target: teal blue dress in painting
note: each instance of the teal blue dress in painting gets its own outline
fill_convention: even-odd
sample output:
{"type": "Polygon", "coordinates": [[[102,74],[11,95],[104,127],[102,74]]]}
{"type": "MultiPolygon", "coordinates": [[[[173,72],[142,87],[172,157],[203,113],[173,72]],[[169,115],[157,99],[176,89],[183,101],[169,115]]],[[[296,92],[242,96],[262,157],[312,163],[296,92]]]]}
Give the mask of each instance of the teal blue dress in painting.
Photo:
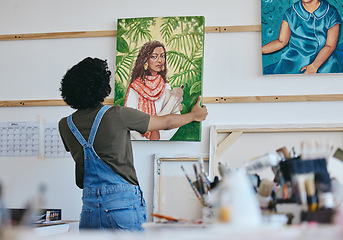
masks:
{"type": "MultiPolygon", "coordinates": [[[[282,54],[279,62],[277,63],[273,72],[275,74],[297,74],[301,73],[301,68],[312,63],[321,49],[325,46],[327,35],[327,31],[338,23],[341,24],[341,19],[336,9],[325,1],[321,0],[319,8],[312,13],[307,12],[300,1],[293,4],[284,14],[283,20],[288,22],[291,32],[291,37],[290,37],[288,50],[282,54]]],[[[335,73],[342,72],[342,67],[340,62],[334,53],[322,64],[322,66],[318,69],[318,73],[335,73]]]]}

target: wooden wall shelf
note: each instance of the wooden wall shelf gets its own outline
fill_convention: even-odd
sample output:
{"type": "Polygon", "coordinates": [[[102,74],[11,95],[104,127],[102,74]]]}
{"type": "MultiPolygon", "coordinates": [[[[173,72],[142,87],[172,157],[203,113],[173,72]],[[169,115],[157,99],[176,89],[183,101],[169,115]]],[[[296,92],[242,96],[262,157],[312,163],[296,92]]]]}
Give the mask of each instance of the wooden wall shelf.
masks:
{"type": "MultiPolygon", "coordinates": [[[[4,35],[0,35],[0,41],[26,40],[52,39],[75,38],[103,37],[116,37],[118,31],[114,30],[105,30],[103,31],[86,31],[64,32],[40,33],[13,34],[4,35]]],[[[261,25],[247,25],[245,26],[213,26],[205,27],[205,33],[217,33],[238,32],[257,32],[261,31],[261,25]]]]}
{"type": "MultiPolygon", "coordinates": [[[[325,94],[323,95],[291,95],[269,96],[252,96],[230,97],[203,97],[203,103],[207,104],[216,103],[255,103],[288,102],[301,102],[324,101],[343,101],[343,94],[325,94]]],[[[20,100],[4,101],[0,101],[0,107],[22,107],[45,106],[64,106],[67,104],[62,100],[57,99],[53,100],[20,100]]],[[[104,102],[105,105],[111,105],[115,102],[113,98],[106,98],[104,102]]]]}

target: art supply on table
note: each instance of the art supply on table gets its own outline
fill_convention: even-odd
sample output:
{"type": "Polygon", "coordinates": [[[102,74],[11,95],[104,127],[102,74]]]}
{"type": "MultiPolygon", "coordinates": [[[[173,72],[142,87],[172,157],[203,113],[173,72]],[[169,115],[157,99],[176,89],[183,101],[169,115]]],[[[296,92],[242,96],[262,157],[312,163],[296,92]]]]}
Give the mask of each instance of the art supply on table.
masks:
{"type": "Polygon", "coordinates": [[[3,195],[3,191],[1,183],[0,186],[0,239],[2,239],[4,232],[9,225],[10,225],[9,222],[10,219],[9,214],[5,205],[3,195]]]}
{"type": "Polygon", "coordinates": [[[214,189],[217,185],[219,183],[219,179],[218,176],[215,176],[213,182],[211,184],[211,189],[214,189]]]}
{"type": "Polygon", "coordinates": [[[194,192],[196,196],[199,200],[203,206],[206,206],[206,204],[204,200],[202,195],[200,194],[198,190],[195,186],[192,181],[187,174],[183,166],[181,166],[181,168],[184,172],[187,179],[194,192]]]}
{"type": "Polygon", "coordinates": [[[228,174],[229,174],[230,170],[224,166],[220,161],[218,164],[218,169],[219,173],[222,178],[228,174]]]}
{"type": "MultiPolygon", "coordinates": [[[[331,180],[327,168],[326,159],[302,160],[298,159],[291,159],[280,163],[280,168],[286,181],[291,181],[295,199],[298,203],[302,205],[303,211],[308,211],[307,195],[305,185],[305,181],[308,179],[312,179],[316,184],[316,192],[318,192],[319,202],[319,206],[321,203],[319,195],[323,193],[324,198],[332,196],[331,189],[331,180]]],[[[328,200],[329,205],[330,201],[328,200]]]]}
{"type": "Polygon", "coordinates": [[[332,180],[328,171],[328,163],[330,160],[329,156],[332,154],[332,147],[330,142],[322,141],[305,141],[301,143],[301,154],[298,158],[287,159],[279,163],[279,167],[285,182],[283,187],[287,186],[289,190],[293,191],[293,194],[289,194],[290,200],[294,199],[296,203],[301,205],[300,216],[300,221],[313,221],[321,223],[330,223],[333,215],[335,212],[335,206],[331,183],[332,180]]]}
{"type": "Polygon", "coordinates": [[[333,209],[335,206],[334,198],[333,194],[331,190],[329,191],[323,191],[319,190],[318,195],[318,203],[319,208],[329,209],[333,209]]]}
{"type": "Polygon", "coordinates": [[[274,152],[270,152],[266,154],[252,159],[252,162],[250,162],[245,165],[245,169],[248,171],[260,170],[261,169],[268,167],[272,167],[276,166],[282,161],[283,161],[289,156],[286,148],[284,147],[279,149],[274,152]]]}
{"type": "Polygon", "coordinates": [[[211,188],[211,181],[208,175],[205,170],[204,166],[204,162],[202,157],[199,157],[198,160],[199,165],[200,169],[200,176],[203,183],[204,193],[205,194],[209,193],[208,192],[211,188]]]}
{"type": "Polygon", "coordinates": [[[307,196],[305,186],[305,182],[306,180],[311,178],[314,176],[313,173],[297,173],[299,174],[294,174],[292,178],[293,180],[293,187],[296,189],[295,194],[297,202],[301,204],[303,212],[304,211],[308,211],[307,196]]]}
{"type": "Polygon", "coordinates": [[[313,177],[305,180],[305,186],[307,197],[307,202],[309,211],[316,211],[318,207],[318,198],[317,200],[315,185],[313,177]]]}
{"type": "Polygon", "coordinates": [[[228,223],[228,224],[242,227],[243,226],[257,226],[261,224],[262,218],[261,210],[254,189],[245,168],[239,168],[237,169],[232,169],[222,176],[221,180],[213,190],[211,190],[211,194],[208,203],[212,206],[213,218],[212,222],[228,223]]]}
{"type": "Polygon", "coordinates": [[[198,173],[197,167],[196,164],[193,164],[194,172],[195,172],[196,180],[197,188],[199,192],[201,195],[205,193],[203,183],[199,174],[198,173]]]}
{"type": "Polygon", "coordinates": [[[187,220],[180,218],[175,218],[171,216],[168,216],[160,214],[152,213],[151,216],[156,217],[162,219],[164,219],[168,221],[177,222],[182,222],[187,220]]]}
{"type": "Polygon", "coordinates": [[[262,209],[266,209],[270,206],[272,199],[272,194],[275,183],[271,181],[266,179],[262,179],[257,191],[257,198],[262,209]]]}
{"type": "Polygon", "coordinates": [[[223,180],[226,182],[227,188],[229,195],[229,210],[230,218],[229,222],[234,225],[245,226],[257,226],[261,224],[262,220],[262,216],[259,204],[254,191],[251,183],[246,172],[244,168],[240,168],[231,171],[223,180]]]}
{"type": "MultiPolygon", "coordinates": [[[[331,160],[328,156],[332,155],[339,163],[343,161],[343,152],[340,148],[333,152],[333,148],[329,141],[307,141],[302,143],[300,155],[298,155],[293,147],[291,152],[288,152],[286,147],[279,148],[274,152],[270,152],[256,158],[244,166],[245,171],[254,171],[269,167],[272,169],[275,175],[273,181],[264,179],[260,181],[257,189],[255,186],[255,195],[258,200],[259,205],[265,215],[265,209],[273,212],[277,210],[277,205],[282,204],[297,204],[297,217],[302,221],[316,221],[322,223],[329,223],[331,218],[336,211],[337,203],[335,203],[334,192],[331,186],[332,180],[328,171],[328,165],[331,160]]],[[[230,189],[230,198],[223,192],[220,197],[221,201],[218,217],[220,221],[240,222],[240,216],[234,212],[238,203],[234,204],[234,200],[241,199],[239,204],[243,204],[244,197],[239,198],[239,192],[232,193],[234,183],[225,181],[228,189],[230,189]],[[238,217],[235,221],[233,216],[238,217]]],[[[223,191],[223,181],[226,176],[232,176],[234,170],[225,168],[220,162],[218,165],[219,171],[223,178],[219,185],[215,190],[219,189],[223,191]]],[[[342,171],[335,169],[339,176],[342,171]]],[[[230,181],[237,180],[231,178],[230,181]]]]}
{"type": "Polygon", "coordinates": [[[24,214],[19,224],[23,226],[30,226],[33,224],[42,222],[42,220],[40,214],[40,209],[44,209],[44,205],[46,204],[45,196],[46,192],[46,188],[45,184],[41,184],[38,186],[38,190],[37,192],[33,197],[29,199],[26,205],[24,214]]]}
{"type": "Polygon", "coordinates": [[[332,157],[329,158],[327,162],[327,168],[331,178],[335,179],[336,180],[342,185],[343,185],[343,152],[341,149],[337,149],[332,157]]]}
{"type": "Polygon", "coordinates": [[[315,140],[317,141],[302,141],[301,144],[301,159],[304,160],[323,159],[327,159],[331,153],[333,148],[332,142],[328,141],[321,141],[315,140]]]}
{"type": "Polygon", "coordinates": [[[335,151],[335,152],[333,156],[334,157],[340,160],[341,161],[343,161],[343,150],[339,148],[335,151]]]}
{"type": "Polygon", "coordinates": [[[295,147],[292,147],[292,150],[290,154],[290,158],[294,158],[292,159],[298,158],[298,155],[295,150],[295,147]]]}
{"type": "Polygon", "coordinates": [[[218,202],[213,204],[218,208],[217,213],[218,211],[218,221],[224,223],[229,222],[231,221],[231,217],[232,209],[231,211],[232,205],[232,196],[230,190],[230,186],[229,179],[227,175],[224,175],[218,187],[215,189],[217,193],[216,195],[218,199],[214,201],[218,202]]]}
{"type": "Polygon", "coordinates": [[[211,224],[215,222],[216,222],[216,218],[213,206],[205,206],[201,208],[202,212],[202,223],[205,224],[211,224]]]}
{"type": "Polygon", "coordinates": [[[282,194],[283,192],[282,199],[286,200],[284,199],[290,199],[293,193],[292,191],[291,184],[290,182],[287,182],[283,184],[282,187],[282,194]]]}

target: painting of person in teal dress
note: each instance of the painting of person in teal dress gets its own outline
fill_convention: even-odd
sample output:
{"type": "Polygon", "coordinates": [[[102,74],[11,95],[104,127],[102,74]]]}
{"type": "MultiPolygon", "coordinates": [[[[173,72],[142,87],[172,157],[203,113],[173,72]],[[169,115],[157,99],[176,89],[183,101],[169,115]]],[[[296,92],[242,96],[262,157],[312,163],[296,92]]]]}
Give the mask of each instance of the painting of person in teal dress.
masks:
{"type": "MultiPolygon", "coordinates": [[[[343,72],[343,56],[342,51],[343,47],[342,42],[341,25],[342,21],[338,10],[326,0],[296,0],[295,2],[291,0],[262,0],[262,34],[263,74],[291,74],[332,73],[339,73],[343,72]],[[292,4],[282,13],[285,8],[282,3],[292,4]],[[273,30],[273,25],[279,24],[279,30],[273,30]],[[282,16],[282,19],[277,19],[277,16],[282,16]],[[274,22],[273,23],[268,25],[268,21],[274,22]]],[[[331,0],[340,6],[341,13],[343,10],[343,5],[338,3],[336,0],[331,0]]]]}

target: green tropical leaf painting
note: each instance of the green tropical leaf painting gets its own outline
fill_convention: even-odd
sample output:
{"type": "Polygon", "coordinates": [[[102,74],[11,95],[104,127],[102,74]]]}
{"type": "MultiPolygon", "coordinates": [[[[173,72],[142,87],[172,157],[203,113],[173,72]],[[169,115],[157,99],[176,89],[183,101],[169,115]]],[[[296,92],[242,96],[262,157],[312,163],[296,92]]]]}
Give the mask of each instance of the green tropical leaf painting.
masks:
{"type": "MultiPolygon", "coordinates": [[[[171,89],[178,87],[183,86],[183,97],[181,114],[189,112],[195,104],[199,95],[202,95],[202,80],[204,41],[205,19],[201,16],[188,16],[184,17],[159,17],[118,19],[117,24],[116,66],[115,73],[115,92],[114,105],[124,105],[127,91],[130,84],[131,77],[131,73],[141,47],[146,43],[155,40],[159,41],[164,45],[166,53],[167,79],[171,89]]],[[[201,123],[196,122],[192,122],[178,129],[177,132],[168,140],[177,141],[201,141],[201,123]]]]}

